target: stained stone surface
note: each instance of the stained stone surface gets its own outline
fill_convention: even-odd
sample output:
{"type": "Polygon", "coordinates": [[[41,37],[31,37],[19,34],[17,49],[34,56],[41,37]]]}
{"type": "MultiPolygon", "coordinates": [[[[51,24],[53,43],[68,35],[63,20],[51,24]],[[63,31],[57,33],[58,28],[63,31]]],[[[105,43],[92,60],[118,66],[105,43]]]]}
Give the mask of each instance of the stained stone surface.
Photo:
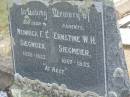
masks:
{"type": "Polygon", "coordinates": [[[13,75],[9,73],[1,71],[0,72],[0,90],[4,90],[6,88],[10,87],[12,85],[13,81],[13,75]]]}
{"type": "MultiPolygon", "coordinates": [[[[41,1],[31,1],[21,4],[19,1],[13,4],[10,9],[10,13],[11,35],[14,42],[13,45],[14,60],[16,72],[33,80],[37,79],[43,82],[52,84],[55,83],[58,85],[64,84],[67,88],[81,93],[82,92],[90,94],[96,94],[94,96],[120,97],[127,96],[129,92],[129,82],[128,73],[124,57],[123,49],[118,27],[116,21],[116,14],[114,8],[108,4],[99,0],[94,0],[96,1],[88,4],[92,4],[92,5],[85,7],[86,2],[82,1],[64,1],[66,2],[59,1],[55,2],[41,1]]],[[[37,87],[34,91],[38,91],[37,87]]],[[[72,96],[64,96],[67,97],[74,97],[72,96]]],[[[62,97],[57,95],[56,97],[62,97]]],[[[82,97],[83,95],[78,96],[82,97]]]]}
{"type": "Polygon", "coordinates": [[[105,24],[105,35],[106,39],[105,37],[106,45],[106,53],[107,69],[107,75],[108,91],[108,95],[111,92],[115,93],[117,96],[118,97],[118,96],[123,97],[121,96],[130,92],[128,92],[129,90],[129,81],[128,72],[124,56],[123,46],[122,44],[120,35],[118,27],[116,21],[116,14],[115,10],[111,7],[105,7],[104,13],[105,17],[104,16],[105,24]]]}
{"type": "Polygon", "coordinates": [[[79,91],[71,90],[69,89],[64,85],[63,84],[60,86],[57,84],[56,83],[52,84],[41,82],[38,80],[31,80],[26,77],[23,77],[18,74],[16,74],[15,77],[15,82],[13,86],[11,87],[12,93],[14,97],[87,97],[91,96],[92,97],[100,97],[99,95],[93,92],[89,91],[83,93],[79,91]]]}
{"type": "Polygon", "coordinates": [[[0,90],[6,90],[4,89],[12,85],[14,77],[13,76],[14,73],[13,66],[11,63],[12,63],[11,59],[11,55],[10,57],[8,56],[10,49],[9,51],[10,47],[9,49],[10,45],[9,47],[9,39],[6,39],[0,42],[0,90]]]}
{"type": "Polygon", "coordinates": [[[6,62],[2,60],[4,58],[1,58],[0,63],[0,90],[4,90],[9,87],[13,84],[14,76],[13,66],[9,64],[11,64],[11,62],[10,57],[7,61],[6,59],[6,62]]]}

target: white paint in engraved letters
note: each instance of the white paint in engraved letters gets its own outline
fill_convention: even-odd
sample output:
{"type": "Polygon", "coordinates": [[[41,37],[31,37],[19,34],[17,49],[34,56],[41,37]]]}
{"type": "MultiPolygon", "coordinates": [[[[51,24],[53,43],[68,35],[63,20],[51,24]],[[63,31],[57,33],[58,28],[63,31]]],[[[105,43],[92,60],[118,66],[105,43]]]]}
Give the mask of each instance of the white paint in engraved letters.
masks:
{"type": "Polygon", "coordinates": [[[65,71],[66,70],[68,69],[63,69],[55,67],[51,67],[46,65],[44,69],[45,71],[50,72],[61,75],[64,75],[65,71]]]}
{"type": "Polygon", "coordinates": [[[38,43],[29,41],[21,40],[20,41],[20,46],[21,46],[27,47],[34,48],[38,49],[36,48],[41,49],[46,49],[45,46],[45,44],[41,43],[36,42],[38,43]]]}
{"type": "Polygon", "coordinates": [[[80,21],[82,19],[80,18],[87,19],[88,17],[88,13],[86,12],[87,13],[75,12],[70,12],[64,11],[60,11],[56,8],[53,7],[52,10],[54,18],[55,17],[60,17],[69,18],[73,18],[74,19],[75,18],[80,21]]]}
{"type": "Polygon", "coordinates": [[[41,59],[45,60],[46,59],[45,55],[40,54],[36,53],[35,56],[37,59],[41,59]]]}
{"type": "Polygon", "coordinates": [[[41,26],[43,24],[41,22],[37,21],[32,21],[31,24],[33,26],[41,26]]]}
{"type": "Polygon", "coordinates": [[[96,40],[94,36],[90,36],[90,42],[91,44],[95,44],[96,46],[96,40]]]}
{"type": "Polygon", "coordinates": [[[25,30],[23,29],[17,28],[17,34],[23,36],[37,37],[45,38],[49,38],[49,34],[48,30],[46,31],[37,31],[29,30],[25,30]]]}
{"type": "Polygon", "coordinates": [[[73,62],[73,60],[66,58],[62,58],[61,61],[63,64],[72,64],[73,62]]]}
{"type": "Polygon", "coordinates": [[[41,23],[44,24],[42,25],[46,27],[47,25],[45,22],[41,23]]]}
{"type": "Polygon", "coordinates": [[[48,39],[49,37],[49,33],[48,29],[45,33],[46,38],[48,39]]]}
{"type": "Polygon", "coordinates": [[[84,29],[82,25],[74,24],[62,24],[62,28],[75,30],[82,30],[83,32],[84,29]]]}
{"type": "Polygon", "coordinates": [[[40,31],[40,37],[42,38],[46,38],[46,39],[50,38],[49,35],[48,29],[47,31],[40,31]]]}
{"type": "Polygon", "coordinates": [[[85,61],[79,60],[74,60],[67,58],[62,58],[61,61],[63,64],[71,65],[74,64],[77,66],[85,68],[90,68],[90,63],[85,61]]]}
{"type": "Polygon", "coordinates": [[[79,13],[71,12],[64,11],[60,11],[56,8],[52,8],[53,15],[54,17],[58,17],[71,18],[76,18],[80,21],[81,18],[79,13]]]}
{"type": "Polygon", "coordinates": [[[36,54],[28,51],[23,51],[22,54],[24,56],[34,58],[45,60],[46,58],[46,56],[41,54],[37,53],[36,54]]]}
{"type": "Polygon", "coordinates": [[[58,68],[54,67],[52,67],[52,72],[59,74],[64,75],[65,70],[63,69],[58,68]]]}
{"type": "Polygon", "coordinates": [[[34,20],[36,21],[33,20],[33,22],[28,15],[25,15],[24,17],[23,24],[27,25],[36,26],[43,26],[41,25],[46,26],[46,25],[45,21],[44,23],[42,23],[39,21],[34,20]]]}
{"type": "Polygon", "coordinates": [[[28,24],[28,26],[31,22],[31,20],[29,16],[27,15],[24,16],[23,24],[28,24]]]}
{"type": "Polygon", "coordinates": [[[23,56],[29,57],[33,57],[33,54],[32,53],[27,51],[24,51],[22,52],[23,56]]]}
{"type": "Polygon", "coordinates": [[[27,8],[25,9],[21,8],[21,15],[35,16],[40,16],[44,17],[45,21],[46,20],[48,19],[47,14],[47,12],[42,10],[38,10],[34,8],[33,9],[27,8]]]}
{"type": "Polygon", "coordinates": [[[18,35],[27,36],[38,37],[39,36],[37,32],[38,31],[25,30],[18,28],[17,29],[17,33],[18,35]]]}
{"type": "Polygon", "coordinates": [[[27,25],[36,26],[41,26],[43,24],[39,21],[33,21],[35,20],[32,21],[27,14],[26,16],[24,16],[23,24],[27,25]]]}
{"type": "Polygon", "coordinates": [[[46,65],[44,70],[48,72],[49,72],[51,68],[46,65]]]}
{"type": "Polygon", "coordinates": [[[57,40],[61,40],[73,42],[76,42],[80,43],[80,36],[76,36],[67,34],[60,34],[56,32],[54,32],[53,35],[54,35],[54,39],[57,40]]]}
{"type": "Polygon", "coordinates": [[[90,68],[90,63],[88,62],[83,61],[79,60],[77,60],[77,66],[86,68],[90,68]]]}
{"type": "Polygon", "coordinates": [[[91,56],[89,50],[83,49],[78,48],[66,47],[62,45],[59,45],[59,52],[62,53],[71,54],[85,56],[90,57],[91,56]]]}
{"type": "Polygon", "coordinates": [[[85,43],[89,43],[93,45],[96,45],[96,41],[95,36],[82,36],[83,42],[85,43]]]}

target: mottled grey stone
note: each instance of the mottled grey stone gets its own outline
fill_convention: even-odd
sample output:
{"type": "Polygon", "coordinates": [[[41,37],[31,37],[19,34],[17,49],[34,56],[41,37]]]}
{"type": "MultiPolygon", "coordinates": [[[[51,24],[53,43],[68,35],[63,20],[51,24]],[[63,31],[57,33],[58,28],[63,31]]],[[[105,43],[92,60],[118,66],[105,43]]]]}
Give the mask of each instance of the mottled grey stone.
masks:
{"type": "MultiPolygon", "coordinates": [[[[15,43],[13,47],[14,55],[13,55],[15,63],[16,72],[31,79],[38,79],[43,82],[52,84],[53,89],[47,86],[44,93],[51,96],[56,97],[53,95],[59,94],[56,86],[63,84],[64,89],[68,88],[77,91],[84,92],[85,97],[94,96],[122,97],[126,91],[129,91],[129,84],[128,71],[126,65],[120,36],[119,31],[116,20],[116,13],[111,1],[109,4],[106,4],[107,0],[102,1],[100,0],[93,0],[95,1],[99,1],[89,6],[89,10],[84,6],[86,5],[82,5],[82,1],[79,2],[75,1],[75,3],[67,1],[65,2],[60,1],[50,2],[50,6],[43,3],[48,1],[38,2],[40,1],[34,1],[21,5],[15,4],[11,7],[10,11],[11,29],[11,34],[13,39],[15,43]],[[90,51],[91,55],[84,57],[84,55],[76,55],[59,52],[59,45],[67,47],[83,49],[87,49],[90,51]],[[59,35],[57,34],[62,34],[67,35],[67,34],[80,36],[80,42],[78,41],[73,42],[72,40],[62,40],[54,39],[54,35],[59,35]],[[78,13],[73,16],[76,18],[69,18],[63,17],[53,16],[53,11],[57,11],[51,8],[55,8],[60,11],[73,12],[78,13]],[[44,15],[35,16],[31,15],[26,15],[27,13],[22,10],[28,8],[35,10],[45,11],[44,15]],[[82,41],[81,36],[95,36],[96,44],[93,41],[93,46],[89,41],[87,45],[82,41]],[[20,29],[25,30],[32,30],[37,32],[44,31],[40,34],[30,35],[20,35],[20,29]],[[35,47],[31,48],[28,46],[27,41],[29,42],[44,43],[45,48],[40,49],[35,47]],[[63,23],[66,24],[73,24],[82,25],[82,28],[80,25],[79,29],[71,29],[63,27],[63,23]],[[32,21],[36,21],[44,23],[43,25],[37,26],[29,23],[32,21]],[[62,62],[62,58],[69,59],[75,62],[68,61],[72,64],[62,62]],[[85,13],[88,17],[82,17],[85,13]],[[83,63],[75,63],[80,60],[83,63]],[[90,64],[82,64],[87,61],[90,64]],[[44,55],[46,56],[38,56],[35,54],[44,55]],[[21,11],[23,12],[21,15],[21,11]],[[39,36],[43,34],[43,36],[39,36]],[[19,30],[16,29],[19,28],[19,30]]],[[[35,84],[33,88],[34,91],[38,91],[38,88],[34,88],[35,84]]],[[[66,94],[69,95],[64,91],[61,95],[66,94]]],[[[80,93],[78,93],[79,97],[81,97],[80,93]]],[[[72,95],[67,97],[74,97],[72,95]]],[[[59,96],[57,97],[63,97],[59,96]]]]}
{"type": "Polygon", "coordinates": [[[5,90],[5,89],[10,87],[13,83],[14,78],[13,74],[13,70],[11,69],[9,68],[11,67],[6,67],[2,65],[0,65],[0,90],[5,90]]]}

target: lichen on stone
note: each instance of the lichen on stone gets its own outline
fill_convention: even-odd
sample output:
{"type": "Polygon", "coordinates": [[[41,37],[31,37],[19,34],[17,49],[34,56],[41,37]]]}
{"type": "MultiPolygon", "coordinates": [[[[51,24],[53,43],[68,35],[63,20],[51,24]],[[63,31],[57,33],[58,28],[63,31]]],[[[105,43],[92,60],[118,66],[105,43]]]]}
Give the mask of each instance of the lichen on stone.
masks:
{"type": "Polygon", "coordinates": [[[38,80],[31,80],[18,74],[16,74],[15,77],[15,82],[13,86],[11,88],[12,92],[14,96],[15,97],[91,97],[89,96],[94,97],[102,97],[100,96],[96,93],[89,91],[87,91],[83,93],[79,91],[71,90],[66,87],[67,86],[63,84],[59,86],[58,84],[54,83],[52,84],[41,82],[38,80]]]}

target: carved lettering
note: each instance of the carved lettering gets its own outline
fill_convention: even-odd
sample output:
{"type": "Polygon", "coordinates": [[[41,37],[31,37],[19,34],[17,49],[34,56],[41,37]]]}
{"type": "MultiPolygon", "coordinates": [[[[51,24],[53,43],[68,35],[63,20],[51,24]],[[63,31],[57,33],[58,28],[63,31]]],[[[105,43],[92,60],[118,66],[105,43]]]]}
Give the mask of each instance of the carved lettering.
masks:
{"type": "Polygon", "coordinates": [[[41,49],[46,49],[45,46],[45,44],[36,42],[26,41],[21,39],[20,42],[20,46],[28,47],[32,48],[41,49]]]}
{"type": "Polygon", "coordinates": [[[68,46],[59,45],[59,52],[62,53],[70,54],[77,55],[85,56],[90,57],[91,56],[89,50],[78,48],[66,47],[68,46]]]}

